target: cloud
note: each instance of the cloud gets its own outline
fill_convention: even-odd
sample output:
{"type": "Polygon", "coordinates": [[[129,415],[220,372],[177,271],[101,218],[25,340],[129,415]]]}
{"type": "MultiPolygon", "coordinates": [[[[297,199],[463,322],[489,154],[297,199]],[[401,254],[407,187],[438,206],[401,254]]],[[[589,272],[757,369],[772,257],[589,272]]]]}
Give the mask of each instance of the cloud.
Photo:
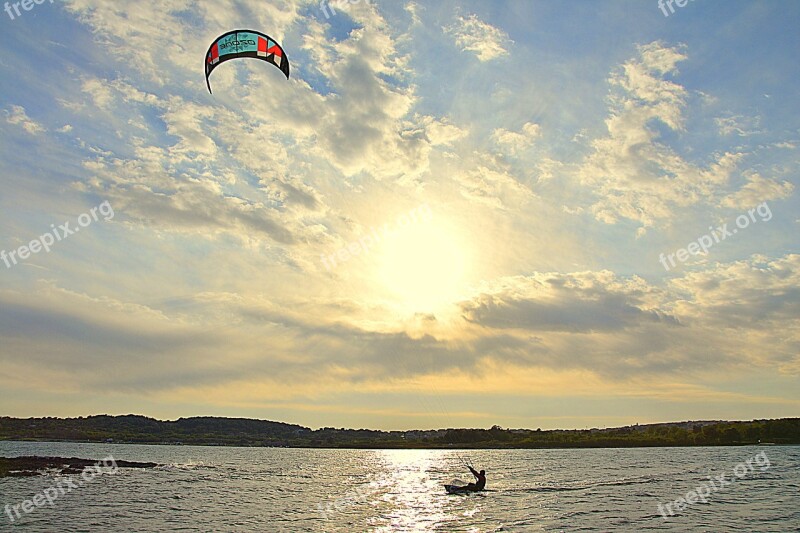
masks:
{"type": "Polygon", "coordinates": [[[405,5],[404,9],[410,14],[412,22],[412,26],[417,26],[421,25],[422,21],[419,12],[424,9],[420,5],[415,2],[409,2],[405,5]]]}
{"type": "Polygon", "coordinates": [[[194,13],[195,19],[203,21],[202,27],[206,31],[199,31],[197,24],[186,24],[186,6],[180,2],[170,1],[145,0],[134,9],[122,4],[109,4],[99,0],[75,0],[65,5],[65,9],[72,13],[83,23],[92,29],[96,40],[107,52],[138,73],[137,78],[154,88],[175,86],[192,79],[199,88],[203,85],[202,80],[197,80],[195,63],[186,60],[196,50],[205,51],[212,39],[220,33],[215,28],[238,27],[238,23],[245,19],[254,27],[270,28],[269,34],[280,41],[287,29],[299,18],[300,3],[288,0],[278,0],[267,4],[255,2],[238,2],[223,0],[212,5],[198,5],[194,13]],[[164,35],[170,35],[171,46],[158,45],[164,35]]]}
{"type": "Polygon", "coordinates": [[[480,62],[484,62],[508,55],[507,46],[512,43],[504,31],[480,20],[476,14],[459,17],[455,23],[450,26],[443,28],[445,34],[454,38],[456,44],[461,50],[475,53],[480,62]]]}
{"type": "Polygon", "coordinates": [[[655,124],[680,132],[684,127],[683,111],[687,95],[687,89],[664,76],[677,74],[677,64],[687,59],[682,47],[667,47],[658,41],[639,47],[639,56],[625,63],[610,79],[610,84],[619,90],[611,94],[612,111],[606,122],[608,134],[591,142],[592,152],[579,167],[578,176],[583,185],[592,187],[598,199],[590,208],[598,220],[610,224],[626,219],[637,221],[645,228],[652,226],[658,221],[672,217],[675,209],[710,200],[729,180],[743,156],[739,153],[722,153],[704,168],[684,159],[660,140],[655,124]]]}
{"type": "Polygon", "coordinates": [[[716,345],[725,337],[741,345],[736,349],[754,364],[765,368],[776,364],[784,374],[800,375],[800,291],[800,254],[790,254],[772,260],[757,254],[745,260],[716,265],[705,270],[687,273],[680,278],[671,280],[670,287],[676,296],[672,307],[676,315],[707,329],[709,345],[716,345]]]}
{"type": "MultiPolygon", "coordinates": [[[[672,280],[667,288],[659,288],[636,276],[620,276],[609,271],[561,273],[550,272],[494,279],[460,304],[462,319],[455,328],[443,328],[423,316],[418,333],[377,324],[384,311],[361,301],[325,298],[206,291],[175,301],[149,306],[75,292],[47,281],[31,292],[0,291],[0,333],[4,340],[3,365],[15,379],[72,392],[91,386],[99,391],[145,391],[160,395],[252,384],[242,402],[318,397],[364,386],[375,392],[393,390],[400,381],[435,376],[515,375],[520,376],[546,375],[559,382],[552,374],[579,375],[598,384],[594,391],[618,382],[628,387],[651,381],[679,385],[688,368],[697,377],[778,366],[784,374],[800,375],[798,308],[800,280],[800,254],[772,260],[756,256],[746,261],[715,265],[672,280]],[[24,349],[26,359],[13,359],[10,355],[24,349]]],[[[509,387],[521,384],[509,379],[509,387]]]]}
{"type": "MultiPolygon", "coordinates": [[[[351,12],[354,21],[360,26],[343,39],[334,40],[329,33],[329,26],[312,21],[304,35],[303,47],[313,58],[313,73],[321,77],[330,92],[326,94],[295,92],[288,103],[286,116],[280,116],[281,121],[295,127],[294,135],[301,134],[308,138],[308,150],[346,177],[364,173],[379,179],[398,179],[409,184],[429,169],[429,159],[437,145],[445,148],[466,134],[446,118],[416,113],[414,109],[418,102],[414,86],[408,82],[410,58],[398,51],[397,43],[409,38],[405,33],[397,36],[374,7],[351,12]]],[[[253,98],[254,112],[263,115],[268,111],[265,102],[253,98]]]]}
{"type": "Polygon", "coordinates": [[[745,137],[755,135],[763,132],[758,129],[761,121],[761,117],[746,117],[738,115],[729,117],[717,118],[713,119],[718,127],[721,135],[726,136],[734,134],[741,137],[745,137]]]}
{"type": "Polygon", "coordinates": [[[746,209],[754,207],[759,204],[767,201],[783,199],[790,197],[794,190],[794,185],[788,181],[780,182],[765,178],[756,173],[752,173],[747,176],[745,184],[737,191],[721,200],[720,206],[739,209],[746,209]]]}
{"type": "Polygon", "coordinates": [[[795,142],[787,141],[781,141],[783,142],[774,143],[773,146],[777,148],[779,148],[793,150],[798,146],[795,142]]]}
{"type": "Polygon", "coordinates": [[[4,110],[4,114],[6,115],[6,121],[11,124],[20,126],[28,133],[32,135],[38,135],[47,131],[44,126],[28,117],[24,108],[16,105],[11,105],[9,110],[4,110]]]}
{"type": "MultiPolygon", "coordinates": [[[[315,61],[304,61],[299,52],[293,78],[285,83],[275,83],[266,76],[250,76],[247,84],[235,79],[239,70],[254,68],[246,62],[215,72],[218,93],[213,104],[181,80],[194,80],[196,72],[185,67],[185,50],[162,52],[157,39],[146,38],[171,25],[170,35],[183,35],[182,46],[207,47],[206,38],[188,30],[179,4],[159,3],[152,11],[164,15],[140,34],[129,28],[145,21],[130,19],[123,7],[87,0],[72,3],[69,9],[97,33],[99,47],[114,50],[108,59],[121,73],[112,79],[81,75],[78,95],[62,96],[62,108],[93,122],[90,130],[103,130],[92,140],[79,140],[84,149],[83,174],[74,180],[72,189],[109,198],[124,216],[124,223],[156,232],[195,235],[218,240],[230,235],[243,242],[285,246],[280,252],[306,266],[300,246],[329,241],[359,206],[351,204],[348,215],[338,213],[330,206],[344,194],[371,184],[371,180],[396,180],[401,185],[420,185],[419,177],[429,171],[430,158],[453,151],[469,131],[444,116],[414,112],[417,99],[408,79],[407,58],[397,51],[396,43],[402,39],[371,4],[348,14],[359,26],[344,38],[332,39],[330,26],[311,19],[302,35],[304,49],[315,61]],[[305,81],[304,77],[320,76],[328,90],[320,92],[305,81]],[[142,60],[126,69],[132,54],[142,60]],[[168,74],[151,80],[158,70],[168,74]]],[[[293,3],[276,21],[270,21],[271,35],[278,36],[296,20],[298,6],[293,3]]],[[[232,18],[248,12],[244,3],[228,11],[232,18]]],[[[200,15],[213,19],[226,10],[217,9],[200,15]]]]}
{"type": "Polygon", "coordinates": [[[663,322],[677,324],[675,319],[656,309],[647,307],[642,297],[655,290],[647,287],[643,280],[635,277],[629,280],[618,280],[610,271],[567,274],[543,273],[532,276],[503,279],[490,293],[486,293],[462,305],[462,312],[469,321],[493,328],[519,328],[531,331],[561,331],[584,332],[615,330],[633,326],[642,322],[663,322]]]}
{"type": "Polygon", "coordinates": [[[462,196],[473,202],[494,208],[503,209],[520,206],[535,197],[531,190],[519,182],[517,178],[506,169],[490,161],[480,162],[481,158],[479,154],[474,154],[474,159],[478,161],[477,166],[459,173],[455,178],[461,187],[462,196]]]}
{"type": "Polygon", "coordinates": [[[516,132],[501,128],[495,129],[492,134],[492,138],[497,145],[501,150],[506,151],[512,155],[515,155],[530,147],[541,134],[541,127],[537,124],[529,122],[523,125],[521,132],[516,132]]]}
{"type": "Polygon", "coordinates": [[[432,146],[438,146],[442,145],[451,146],[454,142],[464,138],[469,132],[452,124],[447,119],[440,119],[430,116],[422,116],[416,115],[410,124],[416,123],[419,129],[432,146]]]}
{"type": "Polygon", "coordinates": [[[626,380],[635,375],[675,374],[689,365],[698,372],[731,371],[777,364],[785,374],[800,374],[800,340],[798,278],[800,274],[800,255],[788,255],[773,261],[757,255],[746,261],[714,265],[672,280],[666,289],[655,287],[637,277],[621,277],[610,272],[546,273],[499,279],[487,285],[478,295],[460,305],[464,318],[484,330],[487,344],[482,347],[488,353],[502,354],[501,360],[556,369],[577,368],[594,372],[608,379],[626,380]],[[520,349],[504,339],[501,343],[488,339],[501,331],[511,338],[527,339],[527,348],[520,349]],[[775,331],[783,332],[778,340],[771,334],[775,331]],[[713,353],[706,350],[706,346],[715,346],[713,353]]]}

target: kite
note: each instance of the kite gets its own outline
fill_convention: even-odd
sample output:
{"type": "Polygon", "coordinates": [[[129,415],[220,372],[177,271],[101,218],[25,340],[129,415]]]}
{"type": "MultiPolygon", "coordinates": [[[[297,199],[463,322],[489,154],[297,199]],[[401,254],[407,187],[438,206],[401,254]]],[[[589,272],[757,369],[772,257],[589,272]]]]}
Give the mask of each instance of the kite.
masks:
{"type": "Polygon", "coordinates": [[[289,80],[289,62],[283,49],[275,40],[260,32],[249,30],[235,30],[223,34],[213,41],[206,55],[205,64],[205,76],[209,92],[211,93],[209,78],[212,71],[223,62],[238,58],[255,58],[271,63],[280,69],[289,80]]]}

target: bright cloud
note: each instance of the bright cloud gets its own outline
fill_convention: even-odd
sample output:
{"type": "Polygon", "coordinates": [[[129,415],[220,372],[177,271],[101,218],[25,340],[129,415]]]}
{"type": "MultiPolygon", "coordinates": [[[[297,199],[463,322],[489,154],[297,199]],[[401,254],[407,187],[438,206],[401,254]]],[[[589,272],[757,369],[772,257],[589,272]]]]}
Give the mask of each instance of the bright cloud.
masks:
{"type": "Polygon", "coordinates": [[[449,26],[444,28],[445,33],[453,37],[457,46],[463,51],[473,52],[481,62],[489,61],[509,54],[507,46],[511,43],[507,34],[503,31],[479,19],[476,14],[459,17],[456,22],[449,26]]]}

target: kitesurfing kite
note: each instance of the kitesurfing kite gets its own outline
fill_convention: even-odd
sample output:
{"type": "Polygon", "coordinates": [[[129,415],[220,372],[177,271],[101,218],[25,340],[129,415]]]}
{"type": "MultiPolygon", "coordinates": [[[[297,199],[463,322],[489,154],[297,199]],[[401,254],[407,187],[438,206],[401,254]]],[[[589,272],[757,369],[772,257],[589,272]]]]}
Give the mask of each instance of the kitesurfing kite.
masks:
{"type": "Polygon", "coordinates": [[[206,55],[205,64],[205,75],[209,92],[211,93],[209,78],[212,71],[223,62],[238,58],[255,58],[271,63],[277,67],[289,78],[289,62],[283,49],[277,42],[265,34],[251,30],[234,30],[221,35],[213,41],[206,55]]]}

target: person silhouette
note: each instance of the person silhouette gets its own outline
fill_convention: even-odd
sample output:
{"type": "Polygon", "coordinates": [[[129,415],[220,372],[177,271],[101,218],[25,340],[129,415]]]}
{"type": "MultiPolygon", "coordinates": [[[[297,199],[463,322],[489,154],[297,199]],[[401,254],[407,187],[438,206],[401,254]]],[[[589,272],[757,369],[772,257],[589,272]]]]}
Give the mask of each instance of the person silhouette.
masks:
{"type": "Polygon", "coordinates": [[[465,489],[470,491],[477,492],[483,490],[486,484],[486,480],[485,469],[478,472],[470,466],[468,466],[470,471],[476,478],[476,482],[466,485],[465,489]]]}

